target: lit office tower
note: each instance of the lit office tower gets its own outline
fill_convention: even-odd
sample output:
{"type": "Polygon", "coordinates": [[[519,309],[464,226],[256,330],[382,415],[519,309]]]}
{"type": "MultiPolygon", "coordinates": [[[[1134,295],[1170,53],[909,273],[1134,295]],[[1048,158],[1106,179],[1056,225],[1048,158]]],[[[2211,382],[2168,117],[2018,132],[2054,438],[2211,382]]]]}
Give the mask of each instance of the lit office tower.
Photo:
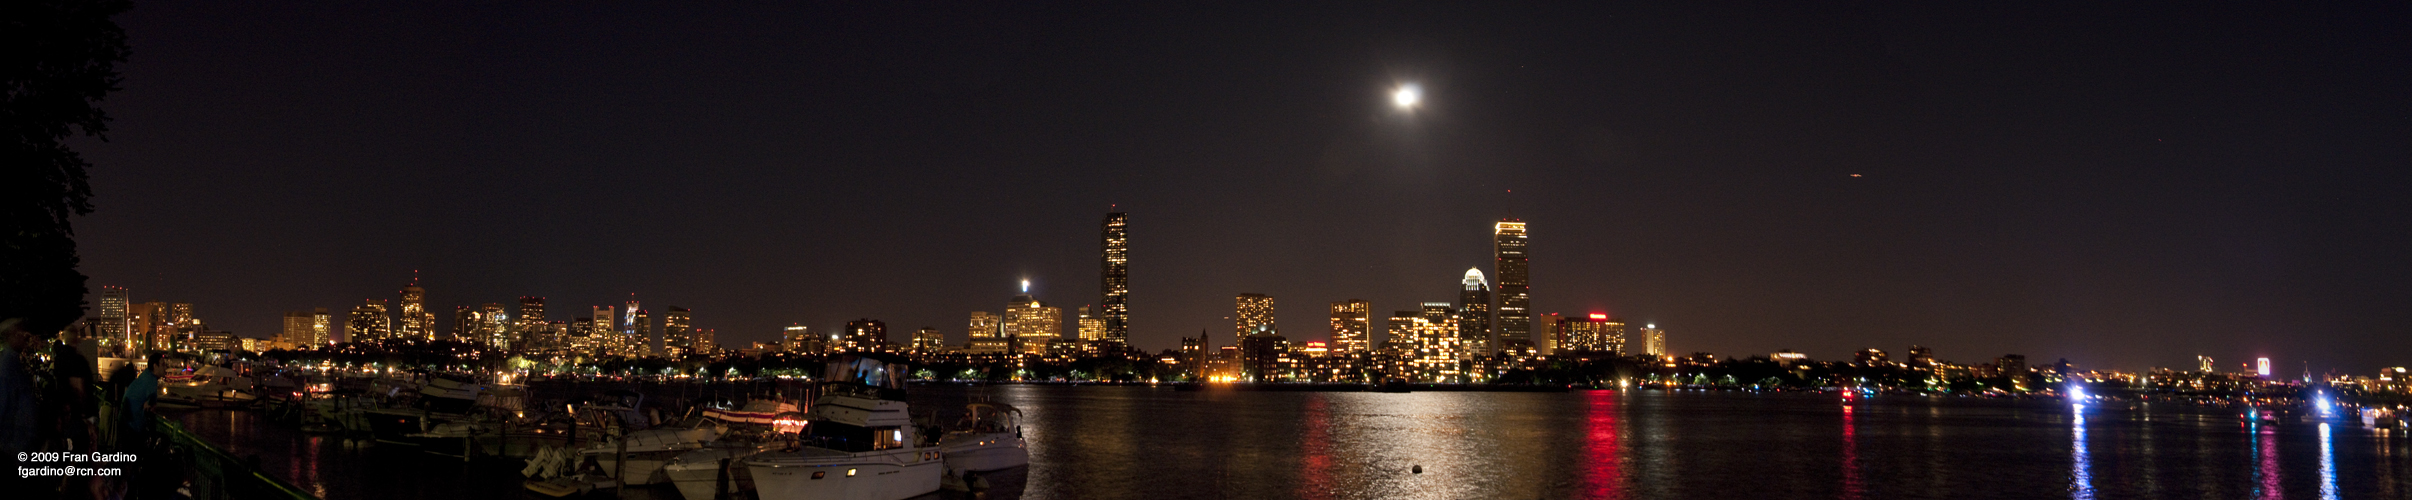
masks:
{"type": "Polygon", "coordinates": [[[1092,341],[1107,340],[1106,320],[1099,315],[1093,313],[1093,306],[1083,306],[1078,310],[1077,331],[1079,339],[1083,341],[1092,341]]]}
{"type": "Polygon", "coordinates": [[[519,344],[518,350],[529,351],[538,351],[558,348],[558,340],[556,331],[544,318],[545,297],[521,296],[518,303],[519,307],[518,317],[513,321],[513,335],[519,344]]]}
{"type": "Polygon", "coordinates": [[[130,342],[136,340],[129,325],[129,298],[125,287],[103,286],[99,296],[96,326],[100,334],[99,341],[105,345],[130,342]]]}
{"type": "Polygon", "coordinates": [[[1334,343],[1333,350],[1334,354],[1352,354],[1364,352],[1368,349],[1370,324],[1370,303],[1364,300],[1353,299],[1333,302],[1330,307],[1330,337],[1334,343]]]}
{"type": "Polygon", "coordinates": [[[1529,308],[1529,280],[1526,224],[1515,219],[1504,219],[1495,224],[1495,274],[1497,278],[1496,290],[1498,295],[1497,326],[1498,335],[1503,338],[1530,339],[1531,315],[1529,308]]]}
{"type": "Polygon", "coordinates": [[[817,354],[825,343],[821,336],[811,331],[811,327],[799,325],[792,325],[783,329],[781,341],[781,350],[794,353],[811,354],[817,354]]]}
{"type": "Polygon", "coordinates": [[[716,330],[708,328],[696,328],[691,330],[693,348],[692,352],[696,354],[712,355],[717,352],[716,330]]]}
{"type": "Polygon", "coordinates": [[[482,343],[492,348],[506,350],[510,348],[512,343],[512,328],[504,305],[499,303],[487,303],[482,306],[480,317],[483,323],[479,329],[480,337],[459,339],[469,342],[482,343]]]}
{"type": "Polygon", "coordinates": [[[134,303],[129,306],[127,320],[132,340],[141,349],[150,349],[153,345],[155,333],[164,322],[166,307],[165,303],[157,302],[134,303]]]}
{"type": "Polygon", "coordinates": [[[1469,269],[1461,281],[1461,294],[1457,310],[1460,335],[1464,347],[1476,356],[1486,356],[1498,351],[1492,338],[1490,326],[1492,309],[1490,288],[1479,269],[1469,269]]]}
{"type": "Polygon", "coordinates": [[[273,343],[290,348],[310,345],[310,339],[312,335],[312,317],[309,312],[301,311],[289,311],[284,314],[280,334],[273,339],[273,343]]]}
{"type": "Polygon", "coordinates": [[[1049,344],[1061,336],[1063,325],[1062,310],[1058,307],[1049,306],[1027,294],[1021,294],[1010,300],[1005,312],[1001,332],[1003,337],[1020,339],[1024,354],[1042,354],[1049,344]]]}
{"type": "Polygon", "coordinates": [[[691,311],[682,307],[670,306],[664,315],[662,322],[663,352],[665,356],[675,358],[695,352],[696,347],[691,329],[691,311]]]}
{"type": "Polygon", "coordinates": [[[1604,314],[1594,314],[1581,318],[1561,318],[1556,329],[1564,339],[1562,344],[1558,347],[1559,352],[1601,352],[1621,356],[1623,352],[1623,324],[1621,320],[1613,319],[1604,314]]]}
{"type": "Polygon", "coordinates": [[[1667,354],[1665,346],[1665,334],[1664,330],[1656,328],[1655,324],[1648,324],[1641,332],[1643,347],[1643,354],[1651,356],[1663,356],[1667,354]]]}
{"type": "Polygon", "coordinates": [[[884,322],[872,319],[866,318],[848,322],[843,339],[845,349],[850,352],[880,351],[888,342],[884,322]]]}
{"type": "Polygon", "coordinates": [[[1250,335],[1264,334],[1266,335],[1277,334],[1275,323],[1275,307],[1273,298],[1262,294],[1252,293],[1238,294],[1235,300],[1235,340],[1233,345],[1240,345],[1250,335]]]}
{"type": "Polygon", "coordinates": [[[333,333],[333,325],[331,315],[326,308],[314,308],[312,315],[312,335],[310,339],[310,347],[326,346],[332,344],[335,340],[333,333]]]}
{"type": "Polygon", "coordinates": [[[562,326],[563,338],[561,348],[573,355],[592,356],[595,348],[594,323],[591,317],[573,317],[571,321],[562,326]]]}
{"type": "Polygon", "coordinates": [[[483,324],[478,309],[467,306],[456,306],[452,323],[451,337],[456,340],[466,340],[479,338],[481,334],[480,330],[483,324]]]}
{"type": "Polygon", "coordinates": [[[972,339],[984,339],[997,338],[1001,335],[1002,317],[985,312],[976,311],[971,313],[967,329],[967,336],[972,339]]]}
{"type": "Polygon", "coordinates": [[[1391,344],[1399,346],[1410,379],[1421,382],[1437,382],[1451,380],[1459,373],[1458,348],[1455,320],[1445,303],[1427,303],[1424,311],[1398,311],[1388,320],[1387,329],[1391,344]],[[1440,310],[1435,314],[1434,305],[1438,305],[1440,310]],[[1437,317],[1441,322],[1431,321],[1437,317]]]}
{"type": "Polygon", "coordinates": [[[353,342],[389,340],[390,335],[391,321],[387,314],[386,304],[381,300],[371,299],[350,311],[347,324],[347,339],[353,342]]]}
{"type": "Polygon", "coordinates": [[[653,338],[652,320],[649,311],[641,309],[631,309],[626,315],[630,318],[628,329],[621,338],[621,352],[624,357],[644,357],[652,354],[653,338]]]}
{"type": "Polygon", "coordinates": [[[1106,214],[1102,230],[1102,297],[1100,317],[1104,324],[1104,339],[1117,343],[1127,344],[1129,325],[1127,267],[1128,259],[1127,214],[1120,212],[1106,214]]]}
{"type": "Polygon", "coordinates": [[[433,314],[425,309],[425,290],[418,286],[415,276],[413,282],[401,288],[399,305],[400,311],[399,327],[395,332],[400,338],[430,340],[435,340],[435,324],[433,314]]]}
{"type": "Polygon", "coordinates": [[[934,327],[924,327],[913,334],[910,350],[915,353],[924,354],[936,353],[944,348],[944,337],[941,331],[934,327]]]}
{"type": "Polygon", "coordinates": [[[637,315],[640,309],[640,305],[638,301],[632,299],[626,303],[625,308],[620,311],[622,315],[617,330],[625,335],[632,335],[636,334],[638,320],[637,315]]]}
{"type": "Polygon", "coordinates": [[[620,331],[617,326],[619,321],[614,308],[610,306],[594,306],[592,310],[592,333],[596,348],[608,348],[609,342],[603,339],[613,338],[613,333],[620,331]]]}

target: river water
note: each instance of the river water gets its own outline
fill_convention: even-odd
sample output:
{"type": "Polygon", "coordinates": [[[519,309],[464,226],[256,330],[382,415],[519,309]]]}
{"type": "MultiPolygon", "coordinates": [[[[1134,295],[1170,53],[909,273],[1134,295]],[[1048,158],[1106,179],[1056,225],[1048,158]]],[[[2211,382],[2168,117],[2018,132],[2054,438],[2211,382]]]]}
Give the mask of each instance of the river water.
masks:
{"type": "MultiPolygon", "coordinates": [[[[1423,392],[1413,393],[1175,391],[1168,387],[915,385],[911,399],[916,415],[935,409],[949,423],[973,400],[1004,402],[1024,409],[1033,465],[980,497],[1050,499],[1304,498],[1308,499],[1617,498],[2412,498],[2412,439],[2361,427],[2357,421],[2250,425],[2226,410],[2179,405],[2099,405],[2077,408],[2059,401],[1878,396],[1846,405],[1836,394],[1615,391],[1552,393],[1423,392]]],[[[518,488],[515,463],[500,460],[471,462],[331,436],[303,434],[260,422],[254,412],[204,411],[182,416],[187,426],[240,455],[260,454],[264,467],[327,499],[534,498],[518,488]]],[[[674,491],[630,491],[629,498],[676,498],[674,491]]]]}

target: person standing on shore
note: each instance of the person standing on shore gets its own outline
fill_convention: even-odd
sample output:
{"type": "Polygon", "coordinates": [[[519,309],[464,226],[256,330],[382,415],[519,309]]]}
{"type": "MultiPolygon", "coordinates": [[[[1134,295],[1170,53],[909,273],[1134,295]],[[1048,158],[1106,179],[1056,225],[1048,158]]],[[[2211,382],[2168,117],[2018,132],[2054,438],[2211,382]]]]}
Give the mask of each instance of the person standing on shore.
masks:
{"type": "Polygon", "coordinates": [[[160,390],[159,366],[162,361],[160,353],[152,352],[146,355],[144,369],[128,384],[123,397],[123,424],[120,439],[120,447],[147,445],[148,422],[151,406],[160,390]]]}
{"type": "MultiPolygon", "coordinates": [[[[34,336],[22,328],[20,318],[0,319],[0,368],[0,457],[8,457],[15,466],[29,465],[18,459],[20,453],[33,451],[38,441],[39,425],[36,419],[37,389],[29,364],[22,359],[37,342],[34,336]]],[[[0,490],[21,491],[28,481],[19,477],[12,466],[9,474],[0,474],[0,490]]]]}

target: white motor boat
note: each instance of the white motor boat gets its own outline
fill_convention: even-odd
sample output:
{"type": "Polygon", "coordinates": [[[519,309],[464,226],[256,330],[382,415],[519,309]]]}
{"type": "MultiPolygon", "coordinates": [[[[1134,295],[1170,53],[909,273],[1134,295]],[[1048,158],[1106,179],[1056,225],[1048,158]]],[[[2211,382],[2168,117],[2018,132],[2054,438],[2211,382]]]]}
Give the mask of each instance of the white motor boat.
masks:
{"type": "Polygon", "coordinates": [[[163,405],[214,408],[248,406],[259,400],[252,378],[238,376],[232,369],[210,365],[201,367],[192,374],[163,377],[161,394],[157,401],[163,405]]]}
{"type": "Polygon", "coordinates": [[[706,421],[691,427],[668,427],[635,431],[622,438],[613,438],[580,450],[583,456],[593,458],[606,474],[630,485],[653,485],[667,479],[662,475],[662,467],[672,459],[690,451],[702,448],[719,439],[726,430],[718,424],[706,421]],[[625,470],[620,462],[620,457],[626,457],[625,470]]]}
{"type": "Polygon", "coordinates": [[[722,441],[678,455],[662,466],[662,476],[672,482],[685,500],[713,500],[718,497],[714,489],[725,486],[720,479],[722,460],[729,460],[729,478],[725,485],[728,493],[733,494],[750,490],[750,473],[739,461],[754,454],[773,449],[772,444],[722,441]]]}
{"type": "Polygon", "coordinates": [[[971,403],[963,429],[947,433],[940,440],[940,446],[943,451],[947,477],[962,479],[972,474],[1013,468],[1029,465],[1029,453],[1019,425],[1021,411],[1009,405],[994,403],[971,403]]]}
{"type": "Polygon", "coordinates": [[[810,419],[789,448],[758,453],[743,460],[760,500],[899,500],[938,491],[944,467],[943,455],[933,443],[926,443],[909,416],[904,396],[904,367],[871,359],[847,356],[829,360],[821,394],[811,404],[810,419]]]}

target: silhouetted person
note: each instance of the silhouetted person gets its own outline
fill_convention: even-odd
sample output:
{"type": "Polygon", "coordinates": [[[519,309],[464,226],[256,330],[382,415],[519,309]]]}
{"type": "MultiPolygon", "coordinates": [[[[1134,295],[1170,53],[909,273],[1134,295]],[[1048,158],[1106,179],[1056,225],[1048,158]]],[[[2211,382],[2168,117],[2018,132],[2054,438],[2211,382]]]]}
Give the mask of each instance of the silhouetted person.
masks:
{"type": "Polygon", "coordinates": [[[14,472],[17,467],[45,465],[21,460],[20,453],[36,451],[40,426],[37,419],[37,389],[30,366],[24,359],[37,342],[33,335],[21,327],[22,319],[0,319],[0,360],[0,459],[9,460],[12,465],[6,474],[0,474],[0,491],[28,491],[31,481],[14,472]]]}

